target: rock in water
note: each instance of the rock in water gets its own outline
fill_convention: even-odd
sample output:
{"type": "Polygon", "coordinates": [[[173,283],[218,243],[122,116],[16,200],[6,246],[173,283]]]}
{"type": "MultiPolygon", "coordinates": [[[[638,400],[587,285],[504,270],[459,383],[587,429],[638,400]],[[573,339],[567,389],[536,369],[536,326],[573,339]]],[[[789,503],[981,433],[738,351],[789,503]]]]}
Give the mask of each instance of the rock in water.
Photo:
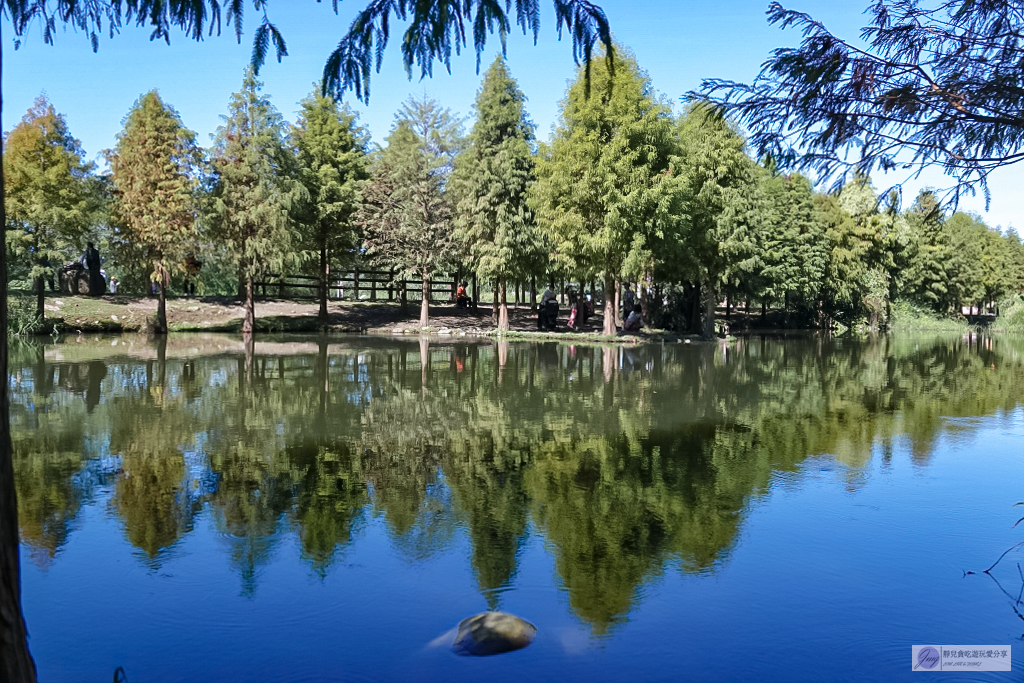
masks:
{"type": "Polygon", "coordinates": [[[489,611],[469,617],[460,622],[452,650],[461,655],[487,656],[516,650],[527,646],[534,640],[537,630],[534,625],[514,615],[496,611],[489,611]]]}

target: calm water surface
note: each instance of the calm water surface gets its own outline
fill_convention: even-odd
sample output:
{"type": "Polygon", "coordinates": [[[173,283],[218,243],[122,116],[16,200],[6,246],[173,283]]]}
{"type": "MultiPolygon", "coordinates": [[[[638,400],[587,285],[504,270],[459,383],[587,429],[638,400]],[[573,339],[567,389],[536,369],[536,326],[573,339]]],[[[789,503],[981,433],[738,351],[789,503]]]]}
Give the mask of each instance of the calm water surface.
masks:
{"type": "Polygon", "coordinates": [[[182,336],[161,343],[129,338],[81,340],[15,350],[10,381],[22,546],[24,603],[41,681],[108,681],[115,666],[125,666],[131,681],[896,681],[909,679],[912,644],[1013,644],[1013,673],[935,674],[929,680],[1011,681],[1024,679],[1024,622],[1013,611],[1024,553],[1010,554],[990,577],[962,572],[983,569],[1024,535],[1012,505],[1024,496],[1024,340],[1010,338],[744,339],[728,347],[675,344],[632,348],[292,337],[263,341],[248,349],[232,337],[182,336]],[[489,658],[458,658],[442,636],[463,618],[491,607],[516,613],[539,626],[537,641],[525,650],[489,658]]]}

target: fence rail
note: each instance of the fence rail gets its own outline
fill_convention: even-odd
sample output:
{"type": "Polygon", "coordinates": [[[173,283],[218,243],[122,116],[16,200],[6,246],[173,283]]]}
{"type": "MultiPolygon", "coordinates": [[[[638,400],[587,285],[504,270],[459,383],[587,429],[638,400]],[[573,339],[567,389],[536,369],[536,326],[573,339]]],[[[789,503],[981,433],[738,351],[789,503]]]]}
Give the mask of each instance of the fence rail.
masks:
{"type": "MultiPolygon", "coordinates": [[[[422,297],[422,279],[397,279],[392,271],[376,270],[350,270],[339,275],[332,274],[328,283],[328,298],[334,300],[354,300],[389,301],[400,300],[404,290],[407,301],[419,301],[422,297]]],[[[258,297],[276,296],[283,298],[318,298],[320,283],[319,276],[268,274],[262,279],[253,283],[258,297]]],[[[444,274],[429,279],[430,301],[453,301],[457,285],[456,276],[444,274]]]]}

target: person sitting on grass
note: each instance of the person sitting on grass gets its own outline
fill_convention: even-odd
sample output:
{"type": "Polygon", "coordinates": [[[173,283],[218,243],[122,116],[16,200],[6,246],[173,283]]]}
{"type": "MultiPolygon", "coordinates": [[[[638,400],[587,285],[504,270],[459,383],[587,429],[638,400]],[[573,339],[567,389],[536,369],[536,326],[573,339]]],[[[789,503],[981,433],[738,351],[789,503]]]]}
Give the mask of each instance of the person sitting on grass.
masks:
{"type": "Polygon", "coordinates": [[[637,303],[629,314],[623,326],[623,331],[639,331],[642,327],[642,307],[637,303]]]}

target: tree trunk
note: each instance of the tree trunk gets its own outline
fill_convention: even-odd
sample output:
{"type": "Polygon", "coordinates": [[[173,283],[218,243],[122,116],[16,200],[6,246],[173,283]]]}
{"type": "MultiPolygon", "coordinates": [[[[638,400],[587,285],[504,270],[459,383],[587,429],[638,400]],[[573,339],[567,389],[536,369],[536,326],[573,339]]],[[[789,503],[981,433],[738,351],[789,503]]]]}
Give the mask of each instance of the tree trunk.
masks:
{"type": "Polygon", "coordinates": [[[253,279],[251,274],[247,274],[245,280],[245,294],[244,315],[242,329],[243,336],[252,336],[254,329],[254,321],[255,317],[254,310],[254,286],[253,279]]]}
{"type": "Polygon", "coordinates": [[[408,315],[408,297],[407,282],[403,279],[401,282],[400,309],[403,316],[408,315]]]}
{"type": "Polygon", "coordinates": [[[701,283],[698,282],[693,285],[693,295],[691,309],[691,317],[689,329],[691,333],[701,333],[702,329],[701,320],[701,313],[702,291],[701,283]]]}
{"type": "Polygon", "coordinates": [[[329,276],[326,244],[322,242],[320,246],[320,263],[319,274],[320,278],[319,297],[319,306],[318,319],[321,324],[326,324],[328,317],[327,303],[328,297],[328,280],[329,276]]]}
{"type": "MultiPolygon", "coordinates": [[[[8,276],[7,267],[7,249],[0,250],[0,301],[6,306],[0,317],[0,374],[4,379],[3,389],[0,393],[0,680],[11,683],[33,683],[36,679],[35,666],[28,649],[27,632],[21,608],[19,552],[19,532],[10,435],[9,404],[6,379],[8,375],[8,346],[6,309],[8,276]]],[[[6,244],[6,219],[3,194],[2,151],[2,140],[0,140],[0,243],[6,244]]],[[[2,47],[0,47],[0,72],[2,72],[2,47]]],[[[2,111],[2,97],[0,97],[0,111],[2,111]]]]}
{"type": "Polygon", "coordinates": [[[500,296],[500,303],[498,324],[497,327],[499,331],[508,331],[510,328],[507,298],[507,285],[506,280],[502,279],[499,286],[500,296]]]}
{"type": "Polygon", "coordinates": [[[606,274],[604,278],[604,297],[603,326],[602,333],[605,335],[615,335],[617,331],[616,324],[615,302],[616,297],[614,291],[614,287],[615,283],[614,279],[610,274],[606,274]]]}
{"type": "Polygon", "coordinates": [[[162,270],[157,269],[160,279],[158,286],[158,302],[154,332],[157,334],[164,334],[167,332],[166,303],[166,280],[163,275],[162,270]]]}
{"type": "Polygon", "coordinates": [[[475,309],[479,304],[479,289],[477,275],[474,273],[472,276],[472,295],[473,305],[475,309]]]}
{"type": "Polygon", "coordinates": [[[649,326],[651,322],[650,317],[650,299],[647,285],[651,278],[650,272],[648,271],[642,276],[640,284],[640,297],[642,321],[645,326],[649,326]]]}
{"type": "Polygon", "coordinates": [[[702,337],[706,340],[711,340],[715,338],[715,315],[717,300],[717,293],[711,281],[704,284],[705,307],[704,326],[702,337]]]}
{"type": "Polygon", "coordinates": [[[530,312],[536,312],[537,308],[537,299],[536,276],[531,276],[530,285],[530,312]]]}
{"type": "Polygon", "coordinates": [[[623,320],[620,314],[622,303],[622,280],[616,276],[614,288],[614,309],[615,325],[617,329],[623,325],[623,320]]]}
{"type": "Polygon", "coordinates": [[[497,280],[495,280],[493,289],[492,308],[492,324],[497,326],[499,322],[499,316],[500,300],[499,285],[497,280]]]}
{"type": "Polygon", "coordinates": [[[37,278],[37,289],[36,312],[37,319],[41,324],[45,319],[45,291],[44,287],[45,283],[45,279],[42,275],[37,278]]]}
{"type": "Polygon", "coordinates": [[[419,324],[421,329],[428,327],[429,323],[430,284],[429,275],[425,269],[422,273],[421,288],[421,296],[420,319],[419,324]]]}

